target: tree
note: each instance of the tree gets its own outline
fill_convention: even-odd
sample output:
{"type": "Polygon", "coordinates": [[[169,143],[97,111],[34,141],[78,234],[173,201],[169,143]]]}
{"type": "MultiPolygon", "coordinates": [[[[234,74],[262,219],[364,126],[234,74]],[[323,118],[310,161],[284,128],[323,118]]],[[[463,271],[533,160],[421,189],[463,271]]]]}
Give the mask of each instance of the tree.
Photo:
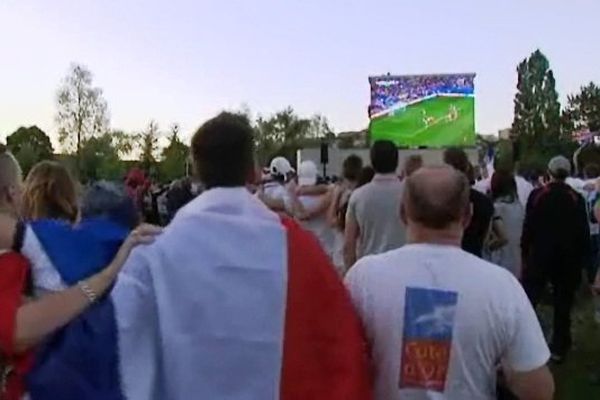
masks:
{"type": "Polygon", "coordinates": [[[106,133],[102,135],[90,137],[83,142],[80,149],[79,172],[81,180],[85,182],[100,180],[118,180],[123,178],[125,171],[125,166],[119,157],[119,152],[116,145],[117,139],[112,133],[106,133]]]}
{"type": "Polygon", "coordinates": [[[19,162],[24,173],[27,174],[32,167],[38,162],[43,160],[52,159],[54,151],[49,136],[35,125],[27,128],[22,126],[6,138],[7,146],[15,156],[19,162]]]}
{"type": "Polygon", "coordinates": [[[82,65],[74,64],[58,89],[57,98],[57,108],[56,121],[58,125],[59,141],[70,153],[75,152],[79,161],[82,143],[94,136],[102,135],[107,132],[109,123],[108,117],[107,104],[102,95],[102,89],[92,86],[92,73],[82,65]]]}
{"type": "Polygon", "coordinates": [[[169,139],[169,144],[162,150],[162,159],[160,167],[160,174],[162,181],[169,182],[186,175],[186,167],[189,154],[189,147],[182,142],[179,136],[180,128],[178,124],[172,124],[169,139]]]}
{"type": "Polygon", "coordinates": [[[256,122],[256,143],[258,158],[259,162],[264,165],[273,157],[277,155],[282,155],[293,161],[297,149],[299,148],[302,141],[311,136],[311,120],[302,118],[296,115],[291,106],[274,114],[268,118],[259,117],[256,122]]]}
{"type": "Polygon", "coordinates": [[[118,154],[120,158],[126,158],[131,155],[132,152],[136,146],[140,141],[140,134],[128,134],[121,130],[113,130],[110,134],[112,138],[112,143],[118,154]]]}
{"type": "Polygon", "coordinates": [[[582,86],[579,93],[568,96],[568,102],[567,106],[563,112],[563,130],[566,135],[570,135],[574,132],[588,128],[592,132],[600,132],[600,88],[594,82],[590,82],[587,86],[582,86]]]}
{"type": "Polygon", "coordinates": [[[317,139],[332,140],[336,137],[332,130],[326,117],[320,114],[316,114],[310,119],[308,131],[308,137],[310,138],[317,139]]]}
{"type": "Polygon", "coordinates": [[[158,124],[152,119],[145,130],[139,136],[140,145],[142,153],[141,154],[140,160],[142,168],[147,172],[155,165],[156,161],[156,156],[158,149],[158,139],[160,134],[158,124]]]}
{"type": "Polygon", "coordinates": [[[518,142],[522,153],[533,151],[541,147],[556,146],[560,141],[561,124],[560,113],[560,105],[555,87],[555,81],[553,73],[549,66],[549,61],[540,50],[536,50],[531,56],[520,63],[517,68],[518,75],[517,92],[514,102],[514,120],[512,126],[512,133],[518,142]]]}

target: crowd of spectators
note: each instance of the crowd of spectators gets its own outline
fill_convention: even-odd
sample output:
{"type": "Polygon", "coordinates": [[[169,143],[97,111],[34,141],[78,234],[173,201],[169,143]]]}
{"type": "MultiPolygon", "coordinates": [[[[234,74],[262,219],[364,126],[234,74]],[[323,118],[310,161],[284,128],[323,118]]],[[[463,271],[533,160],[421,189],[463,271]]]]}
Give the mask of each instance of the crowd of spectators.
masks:
{"type": "Polygon", "coordinates": [[[406,104],[436,94],[474,94],[474,75],[425,75],[371,78],[371,103],[369,109],[369,114],[372,115],[388,109],[397,104],[406,104]]]}
{"type": "MultiPolygon", "coordinates": [[[[597,240],[600,199],[597,182],[598,168],[586,167],[587,183],[575,189],[570,185],[571,165],[565,157],[553,157],[539,186],[524,187],[513,170],[498,169],[486,183],[475,184],[473,167],[462,148],[445,149],[443,166],[426,165],[417,154],[400,165],[397,147],[387,140],[373,143],[368,167],[355,155],[344,160],[342,178],[330,182],[319,175],[317,165],[305,160],[295,170],[287,159],[278,156],[261,175],[254,162],[253,131],[246,119],[224,112],[201,126],[192,139],[191,151],[198,175],[163,185],[154,183],[140,170],[133,170],[122,183],[94,182],[82,190],[66,168],[57,162],[42,162],[32,169],[23,183],[18,162],[4,147],[0,151],[0,396],[2,400],[81,398],[153,398],[186,399],[195,391],[211,398],[262,399],[281,392],[281,399],[348,400],[443,399],[552,399],[555,383],[547,362],[566,363],[572,346],[571,315],[576,290],[585,267],[589,286],[600,295],[597,240]],[[550,285],[554,318],[549,345],[534,311],[550,285]],[[164,230],[141,221],[167,226],[164,230]]],[[[455,83],[427,81],[434,86],[455,83]]]]}

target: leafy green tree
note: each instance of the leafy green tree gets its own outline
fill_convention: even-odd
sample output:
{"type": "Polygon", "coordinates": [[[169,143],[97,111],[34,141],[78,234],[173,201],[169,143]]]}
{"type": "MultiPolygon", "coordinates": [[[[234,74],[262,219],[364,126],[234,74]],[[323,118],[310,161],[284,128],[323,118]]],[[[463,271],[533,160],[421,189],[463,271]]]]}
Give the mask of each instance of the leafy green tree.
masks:
{"type": "Polygon", "coordinates": [[[555,79],[548,60],[540,50],[536,50],[531,56],[520,63],[517,68],[518,75],[517,92],[514,102],[514,120],[512,126],[512,133],[518,142],[522,153],[536,151],[540,146],[555,147],[560,141],[561,126],[560,105],[555,87],[555,79]]]}
{"type": "Polygon", "coordinates": [[[256,143],[258,158],[259,162],[264,165],[273,157],[279,155],[284,156],[291,160],[295,159],[296,150],[298,150],[305,139],[311,136],[311,120],[299,117],[291,107],[287,108],[276,113],[267,118],[261,117],[257,119],[255,128],[256,132],[256,143]]]}
{"type": "Polygon", "coordinates": [[[107,132],[109,123],[107,104],[102,95],[102,89],[93,86],[92,73],[82,65],[74,64],[60,86],[57,93],[57,108],[56,121],[58,125],[59,140],[62,146],[69,152],[74,153],[80,158],[80,152],[83,142],[94,136],[102,135],[107,132]]]}
{"type": "Polygon", "coordinates": [[[160,167],[160,176],[163,181],[169,182],[182,177],[186,175],[186,167],[189,154],[189,147],[181,141],[179,131],[180,133],[180,128],[178,124],[172,124],[169,139],[169,144],[163,149],[160,167]]]}
{"type": "Polygon", "coordinates": [[[37,162],[53,158],[53,149],[49,136],[35,125],[27,128],[22,126],[6,138],[7,146],[18,160],[25,175],[37,162]]]}
{"type": "Polygon", "coordinates": [[[600,87],[591,81],[588,85],[581,87],[580,92],[574,95],[568,95],[568,105],[563,112],[563,126],[565,134],[569,135],[576,131],[584,129],[588,129],[593,132],[600,132],[600,87]]]}
{"type": "Polygon", "coordinates": [[[160,133],[158,124],[153,119],[149,123],[147,128],[138,136],[140,144],[141,152],[140,160],[142,168],[147,172],[155,167],[158,149],[158,141],[160,133]]]}
{"type": "Polygon", "coordinates": [[[80,162],[79,171],[81,180],[85,182],[100,180],[118,180],[123,178],[125,171],[125,164],[120,160],[115,137],[109,132],[99,136],[94,136],[89,138],[83,142],[80,151],[80,162]]]}
{"type": "Polygon", "coordinates": [[[112,139],[112,143],[120,157],[122,159],[128,158],[136,147],[136,146],[140,141],[140,134],[130,134],[125,132],[121,130],[113,130],[110,134],[112,139]]]}
{"type": "Polygon", "coordinates": [[[335,138],[335,135],[329,124],[329,122],[327,118],[320,114],[316,114],[310,119],[307,137],[313,139],[320,139],[331,140],[335,138]]]}

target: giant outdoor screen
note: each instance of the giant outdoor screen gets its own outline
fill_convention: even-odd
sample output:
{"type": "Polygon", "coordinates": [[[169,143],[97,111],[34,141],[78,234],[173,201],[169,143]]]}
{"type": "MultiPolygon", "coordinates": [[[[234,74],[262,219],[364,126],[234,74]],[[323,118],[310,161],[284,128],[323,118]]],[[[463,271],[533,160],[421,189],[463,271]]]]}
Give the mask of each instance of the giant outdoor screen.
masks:
{"type": "Polygon", "coordinates": [[[475,146],[474,78],[476,74],[439,74],[437,75],[411,75],[395,76],[387,75],[369,78],[371,89],[371,103],[369,107],[370,124],[369,129],[372,141],[383,140],[392,140],[398,147],[431,147],[436,148],[454,146],[475,146]]]}

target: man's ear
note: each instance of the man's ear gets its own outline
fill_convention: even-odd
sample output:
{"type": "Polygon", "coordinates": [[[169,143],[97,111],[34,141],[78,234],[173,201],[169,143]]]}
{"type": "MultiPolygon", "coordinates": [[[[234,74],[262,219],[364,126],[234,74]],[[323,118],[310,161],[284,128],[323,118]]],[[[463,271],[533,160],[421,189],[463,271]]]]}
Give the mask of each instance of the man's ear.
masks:
{"type": "Polygon", "coordinates": [[[248,175],[247,178],[247,183],[252,184],[258,184],[260,180],[262,175],[260,169],[261,168],[257,165],[253,165],[253,167],[249,169],[248,175]]]}
{"type": "Polygon", "coordinates": [[[408,221],[406,209],[404,202],[402,202],[400,209],[400,213],[401,221],[406,225],[408,225],[408,221]]]}

